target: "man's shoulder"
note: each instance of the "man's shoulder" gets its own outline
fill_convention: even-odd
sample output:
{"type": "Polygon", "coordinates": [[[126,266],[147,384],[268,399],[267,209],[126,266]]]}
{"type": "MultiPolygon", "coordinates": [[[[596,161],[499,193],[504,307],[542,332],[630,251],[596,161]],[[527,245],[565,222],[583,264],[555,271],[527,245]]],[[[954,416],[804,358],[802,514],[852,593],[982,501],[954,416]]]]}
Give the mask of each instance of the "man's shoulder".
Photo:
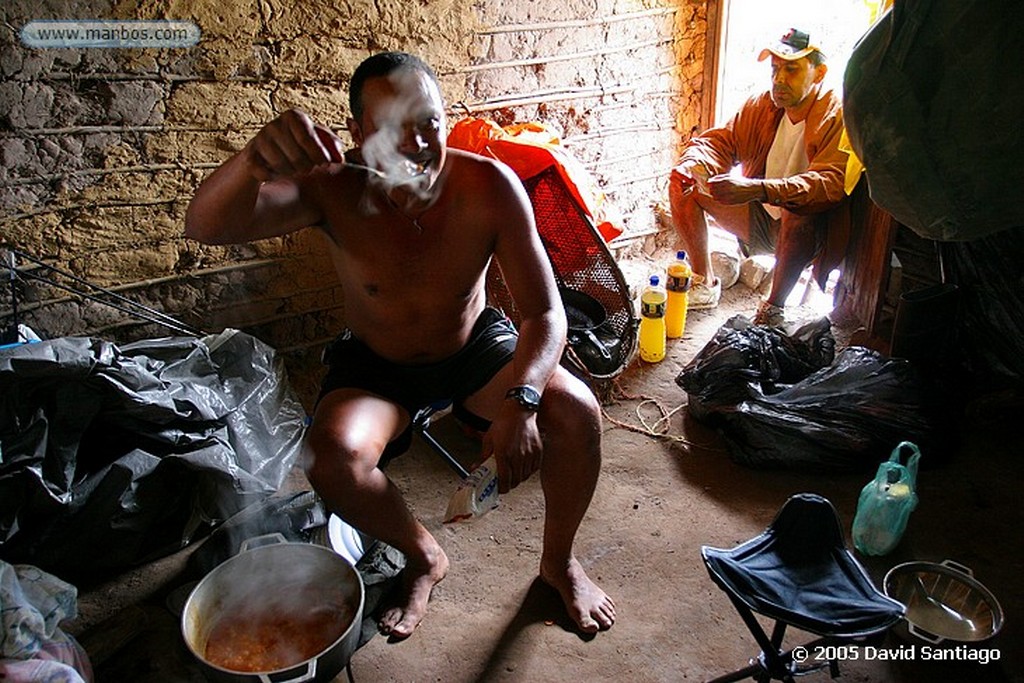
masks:
{"type": "Polygon", "coordinates": [[[776,105],[769,91],[763,91],[748,98],[737,113],[735,119],[734,126],[744,129],[770,129],[774,131],[777,126],[778,120],[782,117],[784,110],[776,105]]]}
{"type": "Polygon", "coordinates": [[[497,225],[530,203],[523,186],[516,174],[509,166],[497,160],[462,150],[450,150],[445,163],[446,169],[442,179],[444,196],[478,219],[497,225]]]}
{"type": "Polygon", "coordinates": [[[450,162],[460,171],[482,173],[498,171],[505,165],[492,158],[473,152],[461,149],[448,147],[447,154],[450,162]]]}
{"type": "Polygon", "coordinates": [[[496,185],[508,184],[515,180],[515,173],[505,164],[492,158],[464,150],[449,148],[447,152],[447,162],[452,179],[463,184],[474,184],[481,183],[492,187],[496,185]]]}
{"type": "Polygon", "coordinates": [[[750,97],[737,113],[732,124],[735,131],[739,134],[753,134],[758,137],[765,135],[773,135],[784,113],[783,109],[777,106],[771,96],[770,91],[765,91],[750,97]]]}
{"type": "Polygon", "coordinates": [[[833,88],[824,88],[820,90],[818,99],[821,101],[825,101],[836,104],[841,106],[842,101],[840,96],[833,88]]]}
{"type": "Polygon", "coordinates": [[[841,114],[842,108],[842,101],[841,96],[832,89],[822,89],[819,93],[815,104],[818,109],[831,115],[841,114]]]}
{"type": "Polygon", "coordinates": [[[832,127],[843,122],[843,111],[841,98],[835,91],[830,89],[826,90],[822,89],[819,93],[808,115],[809,127],[817,128],[822,127],[832,127]]]}

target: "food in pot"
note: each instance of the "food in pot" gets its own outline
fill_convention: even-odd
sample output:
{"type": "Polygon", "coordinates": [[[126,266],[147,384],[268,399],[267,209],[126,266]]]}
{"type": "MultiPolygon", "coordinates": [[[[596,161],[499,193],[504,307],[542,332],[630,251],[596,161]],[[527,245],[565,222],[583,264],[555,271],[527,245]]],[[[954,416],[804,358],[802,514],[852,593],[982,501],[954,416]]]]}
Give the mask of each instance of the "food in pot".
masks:
{"type": "Polygon", "coordinates": [[[349,625],[353,617],[352,609],[343,605],[322,605],[300,612],[294,609],[290,612],[247,610],[223,616],[213,626],[207,641],[204,657],[209,663],[228,670],[247,673],[273,671],[293,666],[316,656],[328,648],[349,625]]]}

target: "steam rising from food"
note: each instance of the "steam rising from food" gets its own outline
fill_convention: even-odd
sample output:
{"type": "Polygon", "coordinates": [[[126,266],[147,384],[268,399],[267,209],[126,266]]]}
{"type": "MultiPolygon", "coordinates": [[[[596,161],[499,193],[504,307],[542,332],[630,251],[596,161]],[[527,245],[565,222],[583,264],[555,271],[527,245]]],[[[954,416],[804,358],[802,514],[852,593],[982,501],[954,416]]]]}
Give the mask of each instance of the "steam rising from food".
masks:
{"type": "Polygon", "coordinates": [[[242,552],[213,570],[200,584],[187,603],[183,615],[183,631],[190,648],[204,663],[233,672],[270,672],[292,667],[322,656],[334,648],[345,648],[359,627],[362,589],[358,574],[343,560],[327,549],[299,543],[279,543],[242,552]]]}
{"type": "Polygon", "coordinates": [[[373,167],[350,162],[346,164],[347,166],[368,171],[380,178],[390,181],[395,184],[401,184],[426,172],[428,167],[424,164],[418,164],[407,160],[398,165],[391,174],[373,167]]]}

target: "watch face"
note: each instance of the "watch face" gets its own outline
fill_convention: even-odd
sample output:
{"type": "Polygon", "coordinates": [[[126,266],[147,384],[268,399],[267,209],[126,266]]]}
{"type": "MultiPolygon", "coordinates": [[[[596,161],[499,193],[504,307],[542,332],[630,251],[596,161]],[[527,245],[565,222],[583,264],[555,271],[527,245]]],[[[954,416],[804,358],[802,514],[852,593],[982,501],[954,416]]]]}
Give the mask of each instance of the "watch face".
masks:
{"type": "Polygon", "coordinates": [[[522,407],[534,411],[539,410],[540,399],[541,397],[539,392],[531,386],[524,385],[511,388],[505,397],[515,399],[522,407]]]}

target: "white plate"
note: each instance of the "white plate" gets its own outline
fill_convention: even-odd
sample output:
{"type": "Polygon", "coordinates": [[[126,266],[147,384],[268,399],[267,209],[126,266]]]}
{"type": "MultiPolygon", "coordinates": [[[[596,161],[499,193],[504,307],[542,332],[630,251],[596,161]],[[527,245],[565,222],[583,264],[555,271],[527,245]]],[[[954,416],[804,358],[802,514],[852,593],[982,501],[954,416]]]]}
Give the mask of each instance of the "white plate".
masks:
{"type": "Polygon", "coordinates": [[[370,539],[336,515],[331,514],[328,520],[328,538],[331,548],[337,553],[346,559],[354,566],[361,558],[370,544],[370,539]]]}

